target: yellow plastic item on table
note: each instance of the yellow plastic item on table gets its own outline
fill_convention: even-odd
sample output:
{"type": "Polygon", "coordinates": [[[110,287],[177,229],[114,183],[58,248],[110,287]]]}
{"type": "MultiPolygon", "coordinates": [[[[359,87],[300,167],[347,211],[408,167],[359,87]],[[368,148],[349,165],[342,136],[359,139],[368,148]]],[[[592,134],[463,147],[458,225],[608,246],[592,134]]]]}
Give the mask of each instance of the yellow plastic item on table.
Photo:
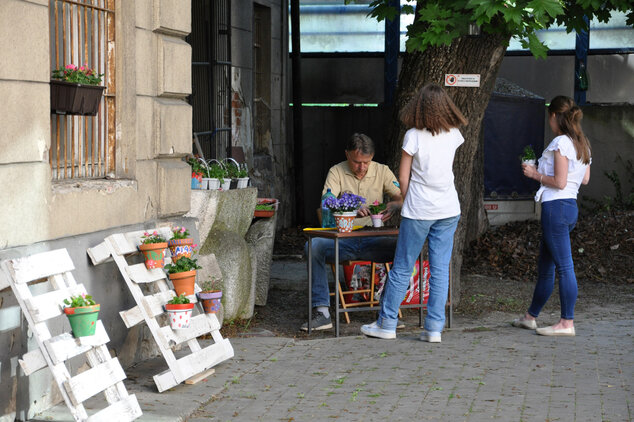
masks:
{"type": "MultiPolygon", "coordinates": [[[[324,230],[337,230],[337,228],[336,227],[330,228],[325,228],[320,227],[316,228],[304,228],[303,231],[307,231],[324,230]]],[[[358,226],[353,226],[352,231],[361,229],[366,226],[356,225],[358,226]]]]}

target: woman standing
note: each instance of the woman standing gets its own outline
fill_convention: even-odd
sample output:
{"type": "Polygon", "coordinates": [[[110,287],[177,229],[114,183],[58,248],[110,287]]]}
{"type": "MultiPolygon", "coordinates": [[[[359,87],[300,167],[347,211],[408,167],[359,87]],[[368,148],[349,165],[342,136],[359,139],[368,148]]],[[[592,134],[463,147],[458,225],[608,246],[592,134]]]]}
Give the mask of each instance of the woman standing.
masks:
{"type": "Polygon", "coordinates": [[[465,141],[458,128],[468,122],[442,88],[432,83],[423,87],[403,111],[401,115],[402,122],[409,128],[404,137],[399,174],[400,189],[405,199],[401,214],[402,218],[393,265],[382,295],[379,316],[376,322],[362,326],[361,332],[369,336],[387,339],[395,339],[399,306],[404,298],[415,263],[426,239],[429,239],[430,291],[427,307],[427,314],[421,341],[440,342],[445,320],[445,307],[448,290],[449,266],[453,245],[453,238],[460,216],[460,205],[455,187],[452,169],[455,151],[465,141]]]}
{"type": "Polygon", "coordinates": [[[530,307],[524,316],[513,321],[512,325],[519,328],[536,329],[537,334],[551,336],[574,336],[574,308],[577,296],[577,282],[574,270],[571,250],[570,233],[576,224],[578,213],[576,199],[580,184],[588,184],[590,176],[591,150],[590,145],[580,126],[582,112],[572,99],[564,96],[556,96],[548,107],[550,128],[557,135],[547,147],[539,160],[539,167],[523,164],[523,175],[540,182],[541,186],[534,199],[541,202],[541,220],[542,234],[538,264],[538,278],[530,307]],[[561,317],[558,323],[552,326],[537,328],[536,318],[554,290],[555,269],[559,277],[559,291],[561,310],[561,317]]]}

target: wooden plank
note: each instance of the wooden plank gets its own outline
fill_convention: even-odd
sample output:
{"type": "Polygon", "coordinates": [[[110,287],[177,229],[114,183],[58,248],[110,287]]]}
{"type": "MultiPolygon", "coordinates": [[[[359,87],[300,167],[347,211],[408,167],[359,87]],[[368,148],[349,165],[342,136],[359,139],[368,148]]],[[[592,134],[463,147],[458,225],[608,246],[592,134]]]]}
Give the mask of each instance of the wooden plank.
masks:
{"type": "Polygon", "coordinates": [[[182,358],[177,360],[176,364],[181,374],[179,375],[172,370],[168,370],[153,377],[159,392],[164,391],[205,370],[210,368],[227,359],[231,358],[234,354],[233,349],[228,339],[223,339],[223,341],[210,345],[198,352],[190,354],[182,358]]]}
{"type": "Polygon", "coordinates": [[[72,296],[86,294],[86,289],[82,284],[76,286],[64,288],[60,290],[55,290],[50,292],[24,299],[24,302],[27,309],[31,314],[35,323],[45,321],[63,314],[63,309],[64,305],[63,300],[72,296]]]}
{"type": "Polygon", "coordinates": [[[131,280],[137,283],[150,283],[167,277],[165,271],[161,268],[147,269],[144,263],[132,265],[126,267],[126,271],[131,280]]]}
{"type": "Polygon", "coordinates": [[[75,268],[69,255],[66,249],[58,249],[21,258],[11,259],[8,265],[9,271],[13,279],[16,284],[21,284],[51,276],[52,275],[74,270],[75,268]]]}
{"type": "Polygon", "coordinates": [[[185,384],[189,385],[193,385],[197,383],[214,374],[216,370],[212,368],[208,370],[200,373],[190,378],[185,381],[185,384]]]}
{"type": "Polygon", "coordinates": [[[35,372],[48,366],[48,365],[42,352],[39,348],[26,353],[18,361],[25,375],[28,376],[35,372]]]}
{"type": "Polygon", "coordinates": [[[122,381],[126,376],[117,358],[113,359],[79,374],[64,382],[64,387],[74,405],[78,405],[87,399],[93,396],[111,386],[117,382],[122,381]]]}
{"type": "Polygon", "coordinates": [[[54,364],[61,363],[90,350],[95,346],[102,345],[109,342],[109,337],[100,319],[98,320],[95,335],[91,336],[76,338],[69,333],[64,333],[43,342],[46,349],[51,359],[54,364]]]}
{"type": "Polygon", "coordinates": [[[144,321],[144,317],[139,307],[136,306],[126,311],[120,311],[119,314],[127,328],[130,328],[144,321]]]}
{"type": "Polygon", "coordinates": [[[123,234],[119,233],[120,234],[114,234],[106,238],[106,239],[114,249],[114,252],[118,255],[122,256],[128,254],[133,253],[138,251],[136,245],[132,244],[127,240],[123,234]]]}
{"type": "MultiPolygon", "coordinates": [[[[164,313],[165,312],[163,306],[176,295],[173,290],[165,290],[152,295],[144,296],[141,300],[142,305],[147,315],[151,318],[153,318],[164,313]]],[[[125,324],[129,328],[138,324],[144,320],[144,317],[138,305],[130,309],[119,313],[125,324]]],[[[188,296],[191,303],[197,303],[197,299],[195,295],[188,296]]]]}
{"type": "Polygon", "coordinates": [[[101,242],[101,243],[91,248],[87,248],[87,253],[91,259],[92,262],[95,266],[112,260],[109,250],[105,242],[101,242]]]}
{"type": "Polygon", "coordinates": [[[125,422],[132,421],[141,416],[142,414],[138,401],[135,395],[130,395],[125,398],[115,403],[93,415],[88,418],[88,422],[110,422],[114,421],[119,422],[125,422]]]}
{"type": "Polygon", "coordinates": [[[220,328],[219,326],[213,327],[210,324],[211,321],[203,314],[199,314],[191,318],[189,329],[178,330],[174,330],[168,325],[161,327],[160,331],[162,340],[165,342],[163,347],[170,348],[205,334],[212,330],[216,330],[220,328]]]}

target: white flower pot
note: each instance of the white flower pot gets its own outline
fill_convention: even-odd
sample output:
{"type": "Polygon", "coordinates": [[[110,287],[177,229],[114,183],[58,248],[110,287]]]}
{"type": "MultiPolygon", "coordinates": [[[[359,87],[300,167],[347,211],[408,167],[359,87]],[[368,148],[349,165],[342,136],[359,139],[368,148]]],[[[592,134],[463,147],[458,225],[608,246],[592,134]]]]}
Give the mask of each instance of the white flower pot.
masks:
{"type": "Polygon", "coordinates": [[[209,179],[208,180],[208,185],[207,189],[210,190],[218,190],[220,187],[220,180],[216,178],[211,178],[209,179]]]}
{"type": "Polygon", "coordinates": [[[224,190],[229,190],[230,188],[231,183],[231,179],[224,179],[224,183],[221,184],[221,189],[224,190]]]}
{"type": "Polygon", "coordinates": [[[380,214],[376,215],[371,215],[372,223],[373,223],[373,227],[381,227],[383,226],[382,215],[380,214]]]}
{"type": "Polygon", "coordinates": [[[535,166],[536,162],[536,160],[532,159],[530,160],[522,160],[522,164],[526,164],[531,166],[535,166]]]}
{"type": "Polygon", "coordinates": [[[246,188],[248,185],[249,178],[247,177],[243,178],[237,178],[237,189],[246,188]]]}

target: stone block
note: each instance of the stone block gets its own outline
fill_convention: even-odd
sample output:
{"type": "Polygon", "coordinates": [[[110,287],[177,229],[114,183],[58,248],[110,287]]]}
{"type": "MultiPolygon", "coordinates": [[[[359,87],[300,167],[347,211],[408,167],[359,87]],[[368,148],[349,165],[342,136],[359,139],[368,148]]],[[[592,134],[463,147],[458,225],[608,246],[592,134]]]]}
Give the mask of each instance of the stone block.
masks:
{"type": "Polygon", "coordinates": [[[191,94],[191,46],[183,40],[163,35],[158,38],[158,94],[165,96],[183,96],[191,94]]]}
{"type": "Polygon", "coordinates": [[[135,0],[135,27],[145,29],[150,31],[154,28],[152,26],[153,18],[153,0],[135,0]]]}
{"type": "Polygon", "coordinates": [[[48,83],[33,83],[18,81],[0,81],[0,116],[2,116],[2,129],[0,133],[0,164],[23,162],[48,162],[48,153],[50,142],[50,89],[48,83]]]}
{"type": "Polygon", "coordinates": [[[137,96],[136,105],[136,136],[137,140],[136,147],[136,156],[137,160],[146,160],[155,158],[156,152],[157,136],[155,131],[154,116],[155,106],[153,97],[137,96]]]}
{"type": "Polygon", "coordinates": [[[29,244],[49,238],[50,215],[48,206],[50,202],[51,192],[50,186],[51,174],[49,163],[19,163],[21,164],[0,165],[0,180],[4,181],[0,194],[0,213],[3,217],[3,226],[13,228],[8,230],[3,230],[0,239],[0,249],[16,246],[29,244]]]}
{"type": "Polygon", "coordinates": [[[192,106],[181,100],[163,98],[155,100],[156,132],[156,153],[160,155],[183,154],[188,154],[192,152],[192,106]]]}
{"type": "Polygon", "coordinates": [[[266,305],[268,295],[272,257],[275,237],[277,213],[269,218],[261,218],[252,224],[248,231],[245,239],[251,247],[256,259],[255,305],[262,306],[266,305]]]}
{"type": "Polygon", "coordinates": [[[180,159],[175,159],[171,160],[159,160],[158,167],[159,210],[159,216],[162,217],[188,213],[190,207],[191,177],[191,170],[189,165],[180,159]]]}
{"type": "Polygon", "coordinates": [[[246,188],[244,189],[234,189],[227,191],[208,191],[218,196],[217,213],[212,228],[216,230],[228,230],[236,233],[243,239],[251,224],[257,200],[257,189],[253,188],[246,188]]]}
{"type": "Polygon", "coordinates": [[[255,298],[255,284],[252,252],[243,237],[232,231],[212,229],[207,236],[205,244],[200,248],[200,258],[214,254],[223,275],[223,319],[231,320],[237,318],[250,318],[253,314],[255,298]]]}
{"type": "Polygon", "coordinates": [[[157,72],[155,58],[157,42],[157,35],[147,30],[137,28],[135,31],[136,57],[135,61],[136,83],[136,93],[140,95],[154,96],[156,94],[157,72]]]}
{"type": "Polygon", "coordinates": [[[205,243],[216,217],[218,206],[218,194],[216,191],[198,190],[191,190],[191,204],[189,213],[185,216],[197,218],[197,228],[199,232],[201,246],[205,243]]]}
{"type": "Polygon", "coordinates": [[[190,1],[176,0],[154,0],[153,29],[157,32],[180,35],[188,35],[191,31],[191,6],[190,1]]]}
{"type": "Polygon", "coordinates": [[[0,79],[37,81],[42,82],[48,82],[50,77],[49,9],[45,5],[15,0],[3,0],[0,9],[0,56],[2,60],[2,66],[0,66],[0,79]]]}

